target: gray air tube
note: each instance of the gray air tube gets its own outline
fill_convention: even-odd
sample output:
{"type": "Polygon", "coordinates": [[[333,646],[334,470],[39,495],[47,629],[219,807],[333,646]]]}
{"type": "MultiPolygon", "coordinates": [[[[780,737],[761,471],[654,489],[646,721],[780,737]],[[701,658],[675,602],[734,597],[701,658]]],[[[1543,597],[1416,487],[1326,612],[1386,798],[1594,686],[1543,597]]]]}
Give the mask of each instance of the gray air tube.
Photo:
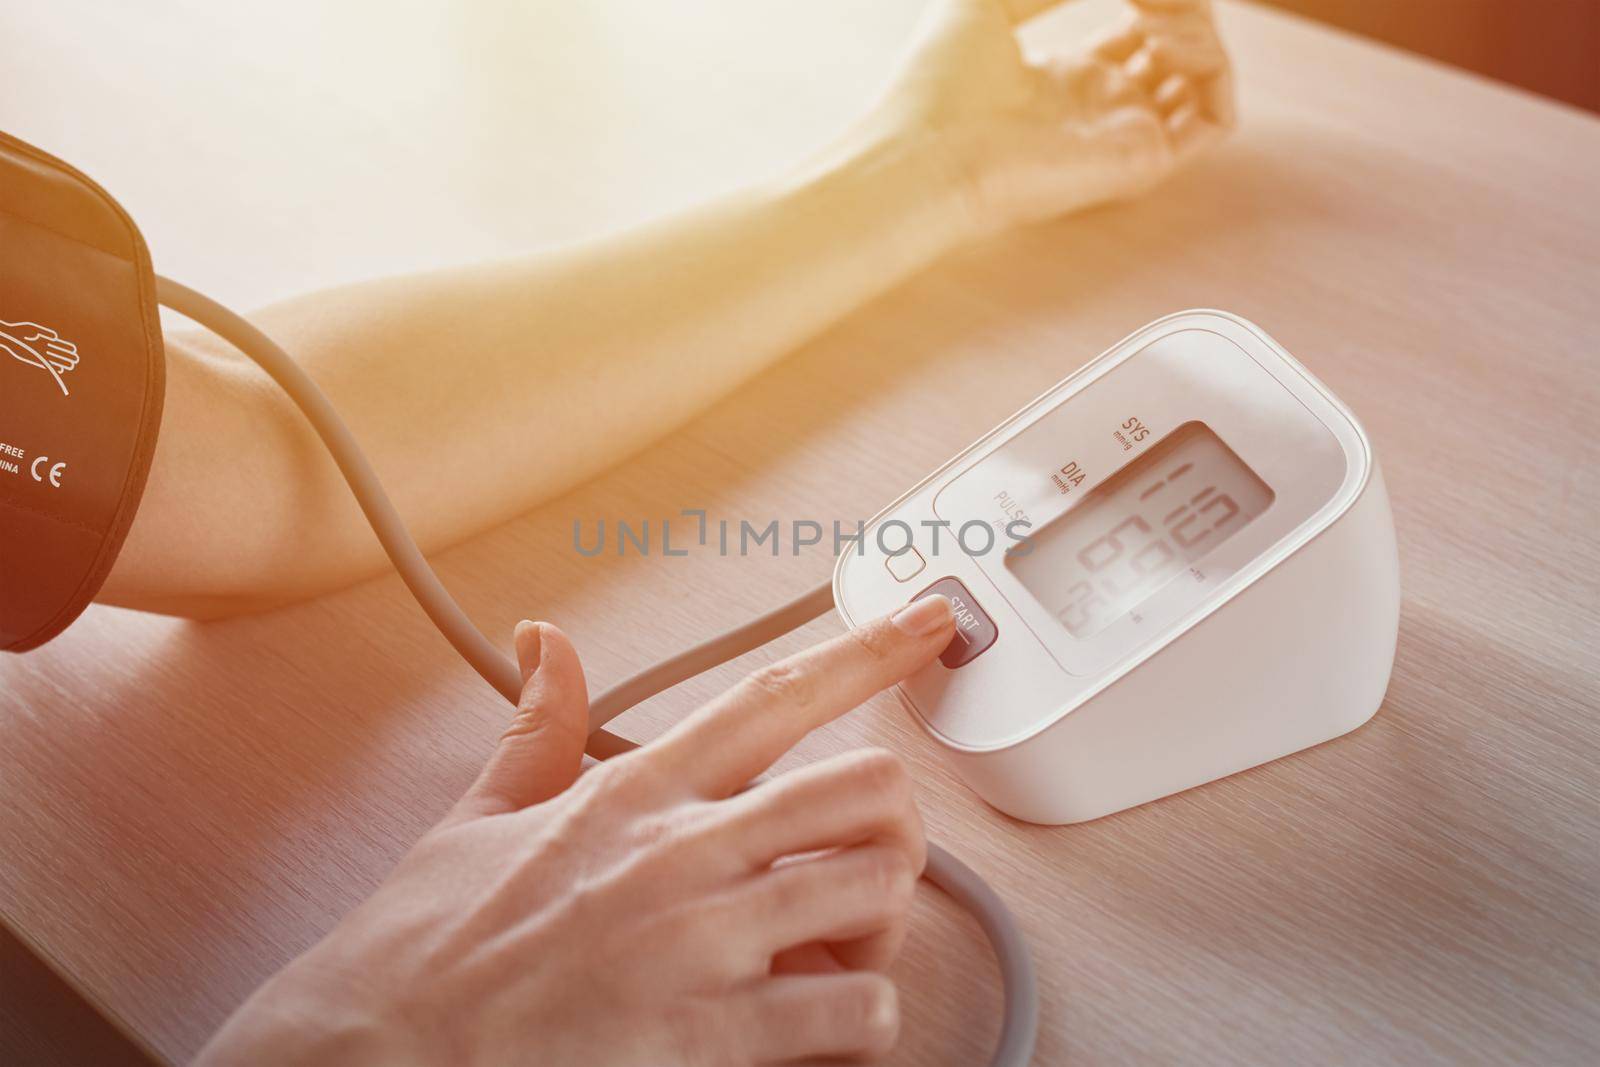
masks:
{"type": "MultiPolygon", "coordinates": [[[[474,670],[513,705],[521,697],[519,668],[472,624],[423,557],[350,431],[320,389],[276,343],[242,317],[192,289],[158,275],[157,292],[159,302],[218,334],[259,365],[292,399],[324,442],[395,568],[427,616],[474,670]]],[[[1001,899],[976,874],[949,853],[930,843],[924,877],[949,895],[973,915],[993,946],[1000,967],[1005,1004],[1000,1040],[990,1062],[993,1067],[1019,1067],[1030,1060],[1037,1033],[1037,991],[1031,960],[1019,928],[1001,899]]],[[[604,757],[636,746],[601,729],[606,722],[638,703],[697,674],[761,646],[825,613],[833,604],[830,585],[824,584],[790,603],[644,671],[602,693],[591,703],[589,752],[604,757]]]]}

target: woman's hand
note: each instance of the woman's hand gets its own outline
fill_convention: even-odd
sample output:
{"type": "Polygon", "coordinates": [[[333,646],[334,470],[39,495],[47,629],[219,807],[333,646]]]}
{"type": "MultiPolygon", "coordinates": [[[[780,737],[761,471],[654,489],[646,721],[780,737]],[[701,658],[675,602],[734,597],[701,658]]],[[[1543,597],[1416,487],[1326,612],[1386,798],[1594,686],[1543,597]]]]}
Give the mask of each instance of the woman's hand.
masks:
{"type": "Polygon", "coordinates": [[[1022,55],[1014,31],[1016,24],[1052,5],[1055,0],[939,0],[931,6],[908,59],[863,130],[933,145],[975,233],[986,233],[1141,194],[1222,137],[1235,122],[1230,63],[1218,39],[1209,0],[1131,0],[1124,23],[1072,52],[1029,64],[1022,55]]]}
{"type": "Polygon", "coordinates": [[[755,673],[654,742],[579,776],[589,706],[581,666],[568,640],[552,625],[524,623],[515,637],[526,684],[517,715],[476,783],[443,822],[421,840],[374,896],[252,997],[200,1056],[210,1063],[512,1063],[632,1065],[775,1063],[811,1056],[880,1055],[894,1043],[898,1022],[895,988],[880,972],[897,953],[925,845],[906,770],[897,757],[877,749],[838,756],[744,789],[806,734],[932,661],[954,634],[949,601],[936,596],[755,673]]]}

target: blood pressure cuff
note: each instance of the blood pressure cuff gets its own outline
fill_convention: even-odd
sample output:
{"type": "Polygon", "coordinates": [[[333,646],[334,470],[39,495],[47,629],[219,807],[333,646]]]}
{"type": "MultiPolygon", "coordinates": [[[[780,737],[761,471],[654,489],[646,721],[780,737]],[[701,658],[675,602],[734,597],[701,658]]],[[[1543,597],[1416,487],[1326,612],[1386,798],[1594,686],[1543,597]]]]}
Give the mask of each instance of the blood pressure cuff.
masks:
{"type": "Polygon", "coordinates": [[[0,649],[20,652],[39,646],[66,628],[96,595],[117,557],[137,509],[152,459],[164,396],[164,355],[150,258],[142,236],[122,208],[86,176],[34,147],[0,133],[0,649]]]}

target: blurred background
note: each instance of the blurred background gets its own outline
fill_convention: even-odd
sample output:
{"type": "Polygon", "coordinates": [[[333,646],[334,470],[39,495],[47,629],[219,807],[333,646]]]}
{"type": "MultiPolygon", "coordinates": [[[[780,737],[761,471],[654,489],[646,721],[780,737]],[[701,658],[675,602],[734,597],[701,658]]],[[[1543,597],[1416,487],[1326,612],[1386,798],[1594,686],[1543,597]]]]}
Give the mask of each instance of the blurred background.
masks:
{"type": "Polygon", "coordinates": [[[1366,35],[1594,111],[1600,111],[1600,0],[1265,0],[1268,4],[1366,35]]]}

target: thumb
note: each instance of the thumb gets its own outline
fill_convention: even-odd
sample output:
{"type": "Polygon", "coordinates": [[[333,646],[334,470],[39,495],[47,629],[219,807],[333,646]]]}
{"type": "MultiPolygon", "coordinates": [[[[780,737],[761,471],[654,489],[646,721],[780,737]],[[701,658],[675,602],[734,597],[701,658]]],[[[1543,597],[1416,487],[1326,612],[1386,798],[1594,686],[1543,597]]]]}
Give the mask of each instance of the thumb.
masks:
{"type": "Polygon", "coordinates": [[[560,794],[575,781],[581,769],[588,719],[588,702],[585,678],[576,652],[567,637],[552,624],[523,621],[515,629],[515,646],[524,684],[514,718],[502,736],[485,767],[461,803],[471,815],[490,815],[520,810],[560,794]]]}
{"type": "Polygon", "coordinates": [[[1085,159],[1090,165],[1084,168],[1086,182],[1092,189],[1097,184],[1095,201],[1128,200],[1143,194],[1158,184],[1172,170],[1174,149],[1163,121],[1151,108],[1121,107],[1092,125],[1085,133],[1085,159]]]}

